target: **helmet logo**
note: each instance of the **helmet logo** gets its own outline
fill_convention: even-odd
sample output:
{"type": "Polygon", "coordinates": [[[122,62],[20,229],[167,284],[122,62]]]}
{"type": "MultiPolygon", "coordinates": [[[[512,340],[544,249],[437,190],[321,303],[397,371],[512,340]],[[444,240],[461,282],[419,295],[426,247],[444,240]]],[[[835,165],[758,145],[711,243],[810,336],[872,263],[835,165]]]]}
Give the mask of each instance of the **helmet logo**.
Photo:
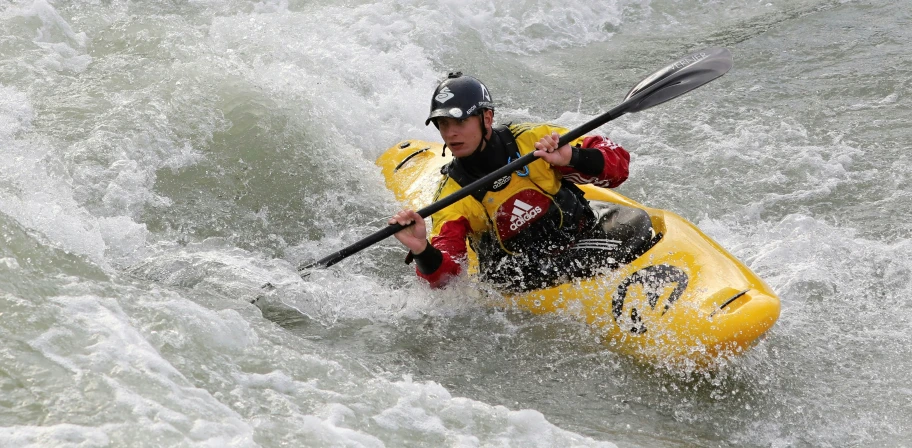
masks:
{"type": "Polygon", "coordinates": [[[449,114],[453,117],[455,118],[459,118],[463,115],[463,111],[459,108],[453,108],[449,110],[449,114]]]}
{"type": "Polygon", "coordinates": [[[451,99],[455,96],[450,90],[447,85],[435,96],[435,100],[440,103],[444,103],[451,99]]]}

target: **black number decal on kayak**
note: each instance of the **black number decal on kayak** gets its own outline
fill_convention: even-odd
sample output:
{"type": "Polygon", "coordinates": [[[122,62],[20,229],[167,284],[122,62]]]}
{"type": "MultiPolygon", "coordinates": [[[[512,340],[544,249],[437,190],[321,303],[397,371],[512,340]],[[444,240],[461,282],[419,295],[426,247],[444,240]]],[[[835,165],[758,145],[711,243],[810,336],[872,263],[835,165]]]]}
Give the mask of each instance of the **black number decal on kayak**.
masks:
{"type": "MultiPolygon", "coordinates": [[[[677,267],[665,264],[647,267],[635,272],[622,281],[612,297],[612,309],[615,320],[620,325],[620,319],[629,288],[635,285],[641,285],[646,295],[649,306],[654,310],[659,300],[666,287],[672,284],[676,285],[666,301],[662,314],[664,315],[673,303],[681,297],[689,282],[689,278],[685,272],[677,267]]],[[[647,330],[637,309],[633,308],[630,313],[630,318],[633,323],[630,331],[635,334],[644,334],[647,330]]]]}

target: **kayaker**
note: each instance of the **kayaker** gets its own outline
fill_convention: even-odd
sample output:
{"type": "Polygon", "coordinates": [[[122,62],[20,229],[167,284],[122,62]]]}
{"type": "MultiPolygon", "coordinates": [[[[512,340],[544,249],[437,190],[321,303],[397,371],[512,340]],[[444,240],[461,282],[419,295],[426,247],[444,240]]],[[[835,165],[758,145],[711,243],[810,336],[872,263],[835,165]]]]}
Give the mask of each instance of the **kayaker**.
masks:
{"type": "Polygon", "coordinates": [[[415,260],[417,274],[435,287],[441,287],[464,269],[468,242],[478,256],[480,278],[504,290],[522,291],[548,287],[578,277],[588,277],[630,261],[647,249],[653,237],[650,219],[643,210],[606,203],[590,203],[575,184],[589,183],[603,187],[617,187],[628,178],[629,152],[603,136],[589,136],[558,148],[559,136],[567,129],[545,124],[512,124],[494,127],[494,105],[487,87],[474,77],[452,73],[435,88],[426,125],[433,122],[454,159],[443,168],[435,201],[532,151],[540,158],[522,169],[495,181],[488,189],[463,199],[431,216],[433,226],[429,242],[426,221],[413,210],[402,210],[389,220],[390,224],[411,225],[394,235],[410,251],[406,261],[415,260]]]}

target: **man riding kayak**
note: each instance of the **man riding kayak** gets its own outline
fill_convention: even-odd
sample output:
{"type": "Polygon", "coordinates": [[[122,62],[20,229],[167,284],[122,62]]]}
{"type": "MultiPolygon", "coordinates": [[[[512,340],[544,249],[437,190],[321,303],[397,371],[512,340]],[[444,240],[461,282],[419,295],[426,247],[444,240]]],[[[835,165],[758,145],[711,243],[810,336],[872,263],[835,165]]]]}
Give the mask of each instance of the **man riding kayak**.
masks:
{"type": "Polygon", "coordinates": [[[567,129],[545,124],[512,124],[494,127],[494,105],[487,87],[474,77],[452,72],[435,90],[426,124],[434,123],[455,159],[443,168],[435,201],[534,150],[539,159],[491,184],[486,190],[465,198],[431,216],[433,228],[428,242],[426,221],[413,210],[402,210],[389,220],[389,224],[412,225],[396,233],[395,237],[411,251],[407,260],[415,259],[417,274],[435,287],[443,286],[463,270],[467,254],[467,242],[477,254],[481,279],[505,290],[520,291],[544,288],[576,278],[594,276],[599,270],[612,268],[632,260],[647,249],[654,236],[649,218],[643,210],[606,203],[590,203],[575,184],[589,183],[603,187],[615,188],[628,178],[629,153],[601,135],[584,137],[558,148],[559,137],[567,129]]]}

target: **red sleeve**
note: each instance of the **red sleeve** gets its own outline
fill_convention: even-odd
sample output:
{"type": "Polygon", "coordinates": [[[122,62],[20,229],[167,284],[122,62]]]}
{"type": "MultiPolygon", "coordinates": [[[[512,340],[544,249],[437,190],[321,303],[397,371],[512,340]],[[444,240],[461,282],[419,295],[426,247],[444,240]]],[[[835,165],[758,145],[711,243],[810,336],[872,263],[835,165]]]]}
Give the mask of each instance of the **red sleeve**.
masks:
{"type": "Polygon", "coordinates": [[[429,274],[424,274],[416,266],[416,272],[418,276],[428,281],[432,288],[439,288],[444,286],[461,272],[462,268],[460,261],[464,260],[467,256],[466,238],[470,229],[469,221],[464,216],[454,221],[450,221],[443,224],[439,233],[431,239],[431,245],[442,253],[442,260],[438,268],[429,274]]]}
{"type": "Polygon", "coordinates": [[[622,184],[628,178],[630,154],[623,148],[612,141],[601,136],[589,136],[584,138],[581,147],[599,150],[604,159],[604,167],[598,176],[582,173],[570,167],[555,167],[558,171],[562,173],[563,177],[577,184],[592,184],[600,187],[613,188],[622,184]]]}

